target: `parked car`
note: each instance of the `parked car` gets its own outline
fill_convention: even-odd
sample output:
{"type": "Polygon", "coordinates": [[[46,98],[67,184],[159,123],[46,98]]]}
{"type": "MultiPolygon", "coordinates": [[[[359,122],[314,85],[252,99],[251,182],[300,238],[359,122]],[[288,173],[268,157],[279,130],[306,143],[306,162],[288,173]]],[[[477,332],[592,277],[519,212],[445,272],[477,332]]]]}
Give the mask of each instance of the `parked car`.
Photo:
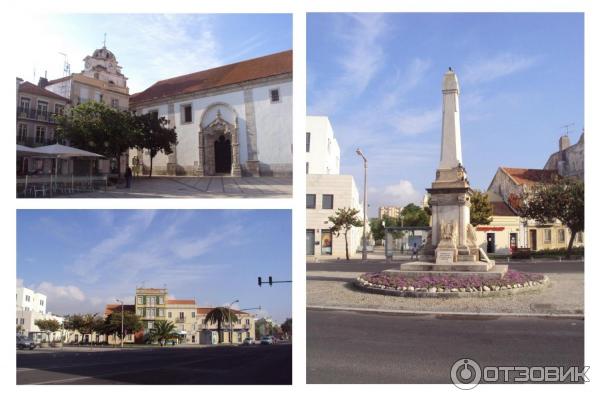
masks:
{"type": "Polygon", "coordinates": [[[35,342],[31,339],[27,337],[23,336],[17,336],[16,338],[17,340],[16,347],[21,350],[25,349],[34,350],[36,346],[35,342]]]}
{"type": "Polygon", "coordinates": [[[247,346],[255,344],[254,340],[252,338],[248,337],[243,340],[242,345],[247,346]]]}
{"type": "Polygon", "coordinates": [[[262,338],[261,336],[260,344],[263,345],[271,345],[274,343],[273,338],[272,336],[263,336],[262,338]]]}

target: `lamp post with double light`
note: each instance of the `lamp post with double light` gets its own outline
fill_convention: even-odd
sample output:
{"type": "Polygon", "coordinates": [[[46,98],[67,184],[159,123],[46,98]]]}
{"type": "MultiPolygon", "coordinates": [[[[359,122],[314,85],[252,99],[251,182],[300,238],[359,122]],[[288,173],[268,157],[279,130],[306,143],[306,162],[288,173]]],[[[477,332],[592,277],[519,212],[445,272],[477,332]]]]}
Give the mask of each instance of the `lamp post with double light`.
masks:
{"type": "Polygon", "coordinates": [[[121,341],[120,339],[121,348],[125,347],[124,346],[124,302],[118,299],[115,300],[121,304],[121,341]]]}
{"type": "Polygon", "coordinates": [[[232,345],[233,341],[233,332],[231,316],[231,308],[235,303],[239,303],[239,300],[236,299],[230,303],[228,309],[229,316],[228,320],[229,319],[230,342],[232,345]]]}

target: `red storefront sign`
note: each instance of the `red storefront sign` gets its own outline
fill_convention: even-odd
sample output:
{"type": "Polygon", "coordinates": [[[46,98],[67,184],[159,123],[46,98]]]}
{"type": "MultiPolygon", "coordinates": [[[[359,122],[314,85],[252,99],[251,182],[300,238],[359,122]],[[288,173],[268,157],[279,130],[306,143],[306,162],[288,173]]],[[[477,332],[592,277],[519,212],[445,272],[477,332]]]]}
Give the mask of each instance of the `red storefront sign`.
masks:
{"type": "Polygon", "coordinates": [[[490,231],[502,231],[506,228],[504,227],[486,226],[479,226],[475,229],[478,231],[485,231],[483,232],[490,231]]]}

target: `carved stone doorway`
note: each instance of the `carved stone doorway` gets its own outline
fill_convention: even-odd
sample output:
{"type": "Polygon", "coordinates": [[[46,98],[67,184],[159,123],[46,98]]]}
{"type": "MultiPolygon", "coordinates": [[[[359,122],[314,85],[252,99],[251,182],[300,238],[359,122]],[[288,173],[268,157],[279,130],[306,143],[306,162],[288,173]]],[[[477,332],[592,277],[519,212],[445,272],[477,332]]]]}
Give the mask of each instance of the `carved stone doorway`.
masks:
{"type": "Polygon", "coordinates": [[[218,139],[214,143],[214,147],[215,173],[231,173],[232,160],[231,153],[231,144],[230,140],[225,138],[225,135],[220,135],[218,139]]]}

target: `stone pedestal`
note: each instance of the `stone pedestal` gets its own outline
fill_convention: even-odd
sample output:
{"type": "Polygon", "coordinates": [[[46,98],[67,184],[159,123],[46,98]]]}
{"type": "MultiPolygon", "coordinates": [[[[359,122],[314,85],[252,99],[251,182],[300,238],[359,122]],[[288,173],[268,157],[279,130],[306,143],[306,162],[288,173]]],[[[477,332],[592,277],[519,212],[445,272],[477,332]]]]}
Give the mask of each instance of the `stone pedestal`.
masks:
{"type": "Polygon", "coordinates": [[[259,160],[249,160],[247,161],[246,162],[246,169],[250,176],[256,177],[260,176],[259,160]]]}

